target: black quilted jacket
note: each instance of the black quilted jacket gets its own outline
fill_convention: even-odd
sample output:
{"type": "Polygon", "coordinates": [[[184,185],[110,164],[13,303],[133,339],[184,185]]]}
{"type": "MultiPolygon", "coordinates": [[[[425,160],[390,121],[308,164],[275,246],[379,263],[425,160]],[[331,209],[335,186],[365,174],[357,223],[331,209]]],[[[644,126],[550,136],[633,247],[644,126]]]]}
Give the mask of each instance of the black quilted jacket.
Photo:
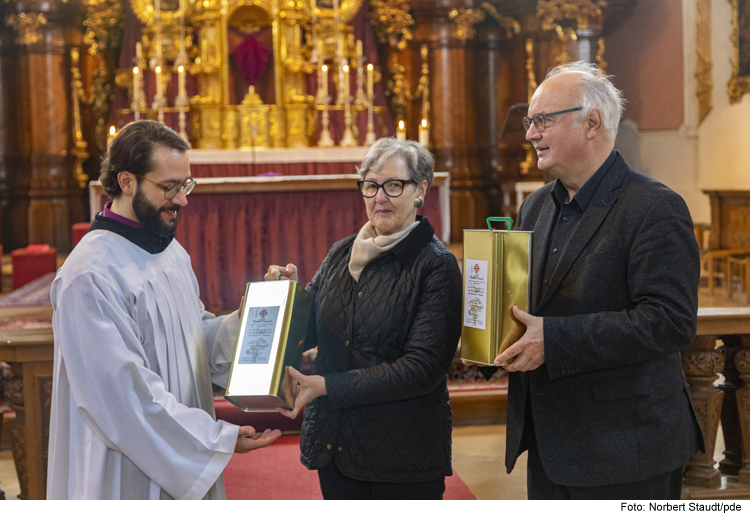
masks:
{"type": "Polygon", "coordinates": [[[355,236],[336,242],[306,290],[315,297],[305,347],[319,346],[314,372],[325,377],[327,394],[310,402],[305,410],[301,441],[301,462],[310,469],[321,469],[334,457],[340,471],[350,477],[363,480],[389,482],[430,480],[451,474],[451,410],[445,376],[455,352],[461,329],[461,275],[455,258],[434,235],[434,231],[426,218],[421,218],[418,226],[397,246],[368,263],[356,283],[347,269],[355,236]]]}

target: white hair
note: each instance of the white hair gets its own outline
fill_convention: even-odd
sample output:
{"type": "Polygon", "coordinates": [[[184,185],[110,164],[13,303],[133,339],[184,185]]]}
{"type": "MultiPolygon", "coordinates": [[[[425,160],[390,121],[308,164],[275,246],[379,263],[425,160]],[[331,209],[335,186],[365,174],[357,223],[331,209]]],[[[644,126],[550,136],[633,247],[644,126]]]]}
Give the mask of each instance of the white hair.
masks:
{"type": "Polygon", "coordinates": [[[410,140],[401,140],[391,137],[383,137],[376,141],[366,153],[361,166],[357,170],[363,181],[369,172],[379,172],[389,160],[396,157],[402,158],[407,163],[409,179],[417,185],[423,181],[427,181],[429,190],[434,177],[434,155],[416,141],[410,140]]]}
{"type": "Polygon", "coordinates": [[[625,101],[620,90],[615,87],[611,80],[611,76],[604,74],[596,65],[581,61],[575,61],[549,69],[545,81],[561,74],[569,73],[576,74],[579,91],[579,99],[577,106],[582,106],[582,111],[574,116],[575,121],[579,124],[583,123],[592,110],[597,109],[601,112],[602,122],[608,135],[612,140],[616,137],[619,124],[624,108],[625,101]]]}

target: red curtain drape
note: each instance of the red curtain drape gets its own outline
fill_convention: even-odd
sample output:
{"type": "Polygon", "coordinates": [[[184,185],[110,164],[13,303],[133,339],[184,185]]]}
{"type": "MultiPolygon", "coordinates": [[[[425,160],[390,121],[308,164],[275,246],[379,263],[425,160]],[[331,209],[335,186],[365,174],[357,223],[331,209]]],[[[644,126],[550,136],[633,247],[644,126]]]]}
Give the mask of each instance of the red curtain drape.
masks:
{"type": "MultiPolygon", "coordinates": [[[[202,301],[210,311],[221,313],[231,311],[238,307],[247,282],[262,281],[269,265],[294,263],[299,269],[300,284],[305,284],[310,281],[333,243],[358,232],[367,219],[362,197],[356,189],[336,191],[314,191],[275,193],[209,194],[190,195],[188,207],[182,209],[177,238],[191,256],[193,268],[199,283],[202,301]]],[[[438,193],[436,189],[427,194],[425,206],[419,211],[428,217],[436,232],[440,234],[441,226],[438,193]]]]}

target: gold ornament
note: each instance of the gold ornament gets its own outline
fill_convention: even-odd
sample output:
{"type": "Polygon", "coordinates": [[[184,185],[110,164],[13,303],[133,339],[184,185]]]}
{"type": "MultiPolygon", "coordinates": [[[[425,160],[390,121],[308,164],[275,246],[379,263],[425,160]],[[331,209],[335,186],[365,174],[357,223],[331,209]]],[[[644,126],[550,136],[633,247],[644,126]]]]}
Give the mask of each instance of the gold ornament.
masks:
{"type": "Polygon", "coordinates": [[[383,43],[388,43],[400,50],[406,49],[407,41],[411,40],[413,37],[410,27],[414,25],[414,21],[409,12],[410,8],[407,0],[371,0],[370,5],[370,17],[372,26],[379,41],[383,43]]]}
{"type": "Polygon", "coordinates": [[[453,36],[458,39],[464,41],[473,39],[476,34],[476,30],[472,27],[485,19],[486,14],[483,10],[477,9],[461,9],[452,9],[449,14],[449,18],[454,21],[455,25],[453,36]]]}
{"type": "Polygon", "coordinates": [[[483,2],[481,6],[491,17],[495,19],[506,32],[506,38],[511,39],[515,35],[520,34],[520,24],[514,18],[501,15],[493,5],[488,2],[483,2]]]}
{"type": "Polygon", "coordinates": [[[555,59],[558,64],[564,64],[570,61],[571,57],[567,52],[567,46],[568,42],[577,40],[576,30],[587,30],[593,25],[597,26],[602,24],[604,10],[608,7],[608,3],[604,0],[565,0],[561,1],[549,0],[538,0],[536,13],[541,20],[541,28],[546,31],[551,30],[555,31],[562,46],[561,52],[555,59]]]}
{"type": "Polygon", "coordinates": [[[8,15],[4,19],[6,24],[14,29],[17,34],[15,42],[21,45],[30,45],[35,44],[43,40],[44,36],[40,32],[40,28],[47,25],[47,20],[43,14],[39,13],[21,13],[8,15]]]}

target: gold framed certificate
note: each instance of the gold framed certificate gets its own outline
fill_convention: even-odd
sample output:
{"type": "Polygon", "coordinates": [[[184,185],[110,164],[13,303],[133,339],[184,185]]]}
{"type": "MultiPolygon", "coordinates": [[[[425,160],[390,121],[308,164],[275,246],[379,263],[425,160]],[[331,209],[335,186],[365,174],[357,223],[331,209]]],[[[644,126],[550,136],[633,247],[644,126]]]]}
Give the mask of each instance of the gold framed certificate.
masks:
{"type": "Polygon", "coordinates": [[[274,411],[277,407],[292,408],[294,403],[294,391],[297,385],[286,373],[287,365],[299,369],[301,361],[311,302],[311,297],[296,281],[268,281],[247,284],[244,303],[240,315],[240,322],[225,398],[240,409],[247,412],[274,411]]]}

